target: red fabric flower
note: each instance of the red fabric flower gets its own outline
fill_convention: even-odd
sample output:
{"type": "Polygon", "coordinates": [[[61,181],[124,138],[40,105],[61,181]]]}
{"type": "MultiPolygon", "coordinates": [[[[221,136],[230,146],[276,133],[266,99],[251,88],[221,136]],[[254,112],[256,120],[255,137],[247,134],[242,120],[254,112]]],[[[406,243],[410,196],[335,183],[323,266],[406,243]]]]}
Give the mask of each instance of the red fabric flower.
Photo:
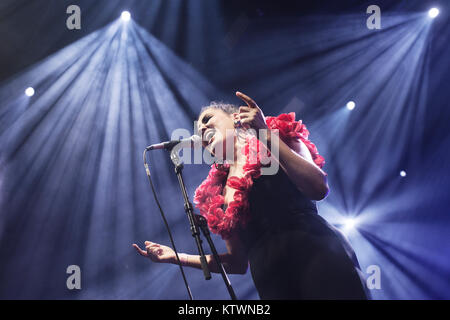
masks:
{"type": "Polygon", "coordinates": [[[323,157],[319,155],[318,151],[316,147],[312,142],[308,140],[309,132],[305,125],[301,122],[303,120],[295,121],[295,112],[292,112],[288,114],[281,114],[276,117],[266,117],[266,122],[270,130],[271,129],[278,129],[280,139],[287,144],[294,139],[300,139],[307,147],[311,154],[313,160],[315,164],[322,168],[324,167],[325,161],[323,157]]]}
{"type": "Polygon", "coordinates": [[[244,176],[245,177],[240,178],[233,176],[231,177],[229,177],[227,181],[227,186],[232,187],[230,188],[236,189],[242,191],[247,191],[250,189],[253,182],[252,179],[249,179],[244,176]]]}

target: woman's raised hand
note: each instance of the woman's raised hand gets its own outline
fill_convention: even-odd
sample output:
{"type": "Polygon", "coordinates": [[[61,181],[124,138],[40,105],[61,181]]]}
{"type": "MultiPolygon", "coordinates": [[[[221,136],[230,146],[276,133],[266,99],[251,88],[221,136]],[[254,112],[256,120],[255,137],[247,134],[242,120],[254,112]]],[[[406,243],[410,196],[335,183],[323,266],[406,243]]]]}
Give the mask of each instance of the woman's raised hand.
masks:
{"type": "Polygon", "coordinates": [[[263,129],[267,129],[267,125],[265,119],[265,117],[262,111],[258,106],[254,100],[246,95],[238,91],[236,92],[236,96],[245,102],[247,106],[240,106],[239,113],[234,113],[233,116],[235,120],[239,120],[242,125],[247,128],[251,128],[256,130],[263,129]]]}
{"type": "Polygon", "coordinates": [[[133,246],[137,251],[142,256],[150,258],[153,262],[164,263],[175,263],[176,259],[175,253],[173,249],[167,246],[162,245],[148,241],[144,241],[146,251],[142,249],[136,244],[133,244],[133,246]]]}

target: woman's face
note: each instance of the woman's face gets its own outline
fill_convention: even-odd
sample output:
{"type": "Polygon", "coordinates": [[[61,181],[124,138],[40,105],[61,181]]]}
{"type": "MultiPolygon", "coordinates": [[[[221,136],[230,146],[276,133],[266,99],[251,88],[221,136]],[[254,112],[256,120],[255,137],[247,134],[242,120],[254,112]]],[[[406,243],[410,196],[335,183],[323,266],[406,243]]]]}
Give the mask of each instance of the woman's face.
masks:
{"type": "Polygon", "coordinates": [[[233,116],[220,109],[214,108],[208,108],[201,113],[198,120],[198,129],[202,139],[202,145],[212,154],[218,158],[226,159],[227,141],[232,145],[228,147],[234,147],[234,123],[233,116]],[[219,156],[222,151],[223,157],[219,156]]]}

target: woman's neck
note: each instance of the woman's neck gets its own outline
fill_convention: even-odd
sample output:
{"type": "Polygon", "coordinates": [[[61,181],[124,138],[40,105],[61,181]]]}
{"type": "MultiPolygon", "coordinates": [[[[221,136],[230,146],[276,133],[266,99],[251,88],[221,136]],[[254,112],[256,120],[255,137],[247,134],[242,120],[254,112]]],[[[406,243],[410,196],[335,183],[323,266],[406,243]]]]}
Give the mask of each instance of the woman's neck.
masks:
{"type": "Polygon", "coordinates": [[[236,138],[234,146],[234,160],[230,165],[229,172],[229,176],[242,176],[243,174],[243,166],[245,165],[246,161],[246,157],[242,150],[246,143],[245,139],[240,138],[236,138]]]}

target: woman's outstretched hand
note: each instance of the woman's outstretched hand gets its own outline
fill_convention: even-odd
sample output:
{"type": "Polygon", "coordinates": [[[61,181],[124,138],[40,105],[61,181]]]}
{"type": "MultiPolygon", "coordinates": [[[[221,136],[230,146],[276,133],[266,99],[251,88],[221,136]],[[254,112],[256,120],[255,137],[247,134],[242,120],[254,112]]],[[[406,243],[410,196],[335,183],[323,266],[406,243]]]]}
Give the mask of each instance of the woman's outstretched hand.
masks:
{"type": "Polygon", "coordinates": [[[137,251],[140,255],[150,258],[153,262],[164,263],[173,263],[176,261],[176,257],[175,253],[173,249],[167,246],[162,245],[148,241],[144,241],[146,251],[142,249],[136,244],[133,244],[133,246],[137,251]]]}
{"type": "Polygon", "coordinates": [[[236,92],[236,96],[245,102],[247,106],[240,106],[239,113],[234,113],[233,116],[235,120],[239,120],[242,125],[247,128],[251,128],[256,130],[263,129],[268,129],[265,119],[265,117],[262,111],[258,106],[254,100],[246,95],[238,91],[236,92]]]}

